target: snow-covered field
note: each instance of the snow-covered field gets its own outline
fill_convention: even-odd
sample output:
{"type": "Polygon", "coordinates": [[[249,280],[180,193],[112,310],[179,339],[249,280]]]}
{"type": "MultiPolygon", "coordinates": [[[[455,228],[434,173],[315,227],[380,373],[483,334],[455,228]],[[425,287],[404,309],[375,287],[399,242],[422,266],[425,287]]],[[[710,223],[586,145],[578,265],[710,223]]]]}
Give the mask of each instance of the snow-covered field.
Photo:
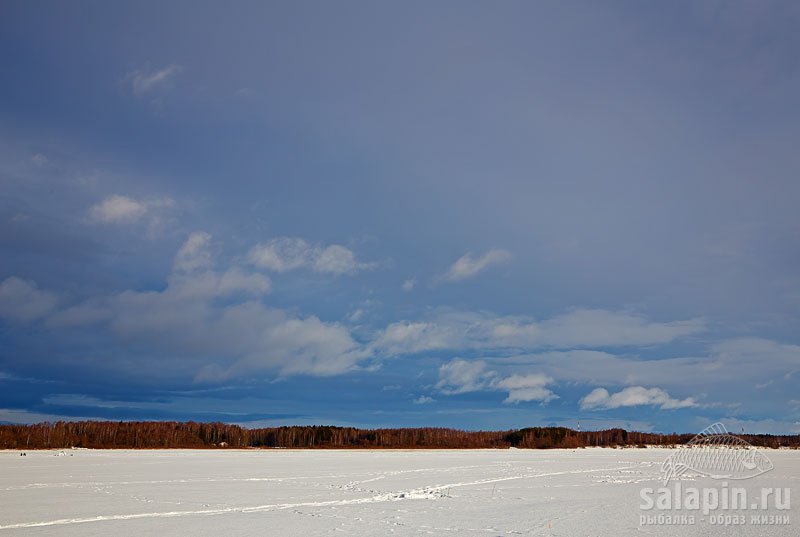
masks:
{"type": "MultiPolygon", "coordinates": [[[[660,449],[586,449],[582,450],[358,451],[231,450],[99,451],[81,450],[28,452],[25,458],[15,451],[0,451],[0,535],[96,535],[100,536],[157,535],[229,536],[246,535],[465,535],[551,535],[574,536],[665,535],[800,535],[800,514],[797,507],[779,513],[791,517],[789,526],[711,526],[698,515],[695,526],[640,526],[640,488],[659,486],[660,465],[671,451],[660,449]]],[[[800,487],[800,451],[766,451],[776,468],[763,476],[731,484],[754,490],[764,487],[791,487],[796,494],[800,487]]],[[[719,486],[719,482],[702,478],[681,481],[683,485],[719,486]]]]}

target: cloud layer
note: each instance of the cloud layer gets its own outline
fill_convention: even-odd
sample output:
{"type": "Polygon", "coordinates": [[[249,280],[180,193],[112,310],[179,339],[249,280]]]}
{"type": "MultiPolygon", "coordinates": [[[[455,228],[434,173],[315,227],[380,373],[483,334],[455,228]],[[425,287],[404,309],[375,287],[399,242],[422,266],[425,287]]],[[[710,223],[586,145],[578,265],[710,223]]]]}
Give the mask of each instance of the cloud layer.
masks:
{"type": "Polygon", "coordinates": [[[318,273],[339,275],[354,274],[360,271],[374,268],[374,264],[358,262],[352,250],[337,244],[325,246],[309,243],[303,239],[294,237],[279,237],[251,248],[247,258],[253,265],[266,270],[277,272],[285,272],[302,268],[306,268],[318,273]]]}
{"type": "Polygon", "coordinates": [[[259,371],[286,374],[336,375],[352,369],[369,354],[341,324],[324,322],[314,316],[299,317],[280,309],[267,307],[260,299],[271,290],[271,282],[266,276],[235,265],[220,271],[214,269],[215,262],[211,249],[212,236],[202,231],[190,234],[176,255],[166,288],[160,291],[126,291],[116,294],[91,298],[81,303],[54,312],[56,299],[53,294],[38,290],[34,284],[11,276],[0,285],[0,314],[8,318],[29,321],[47,316],[46,323],[53,329],[63,329],[93,326],[125,345],[143,346],[157,356],[168,355],[176,358],[160,365],[175,374],[204,382],[219,382],[259,371]]]}
{"type": "Polygon", "coordinates": [[[35,282],[21,279],[12,275],[0,283],[0,316],[17,322],[29,322],[44,317],[54,310],[58,301],[55,294],[38,289],[35,282]]]}
{"type": "Polygon", "coordinates": [[[466,312],[443,312],[426,321],[402,321],[390,324],[381,333],[374,344],[377,349],[390,354],[402,354],[441,350],[508,348],[530,349],[541,348],[614,347],[661,344],[704,332],[706,326],[702,318],[662,323],[649,321],[642,316],[629,313],[604,310],[575,310],[565,314],[541,321],[527,317],[511,316],[499,316],[466,312]]]}

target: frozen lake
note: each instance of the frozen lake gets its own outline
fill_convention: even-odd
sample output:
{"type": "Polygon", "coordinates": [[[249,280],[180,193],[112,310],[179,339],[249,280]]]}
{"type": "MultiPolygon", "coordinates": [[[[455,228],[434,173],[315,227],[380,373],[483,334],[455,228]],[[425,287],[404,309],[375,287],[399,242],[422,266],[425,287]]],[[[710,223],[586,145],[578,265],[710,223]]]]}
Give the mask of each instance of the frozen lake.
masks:
{"type": "MultiPolygon", "coordinates": [[[[366,451],[224,450],[105,451],[69,450],[62,457],[51,451],[29,452],[25,458],[15,451],[0,451],[0,535],[214,535],[426,535],[550,535],[577,536],[666,535],[799,535],[800,527],[799,510],[758,512],[790,516],[790,525],[711,526],[698,518],[694,526],[640,526],[640,488],[660,486],[660,465],[672,451],[663,449],[587,449],[563,450],[366,451]]],[[[800,486],[800,451],[765,451],[776,467],[765,475],[731,484],[755,491],[763,487],[791,487],[796,494],[800,486]]],[[[719,482],[705,478],[687,479],[681,485],[719,486],[719,482]]]]}

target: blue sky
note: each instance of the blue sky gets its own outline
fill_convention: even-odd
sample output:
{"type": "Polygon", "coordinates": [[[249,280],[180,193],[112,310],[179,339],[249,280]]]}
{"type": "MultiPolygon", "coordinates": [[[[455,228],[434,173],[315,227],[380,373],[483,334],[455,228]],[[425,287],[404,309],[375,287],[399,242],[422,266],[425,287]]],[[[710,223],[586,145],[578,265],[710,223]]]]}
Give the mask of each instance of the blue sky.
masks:
{"type": "Polygon", "coordinates": [[[319,423],[364,426],[444,426],[489,429],[556,424],[692,432],[720,419],[732,430],[800,433],[800,156],[799,8],[793,2],[604,2],[204,3],[192,2],[7,2],[0,8],[0,421],[23,422],[80,418],[214,420],[254,425],[319,423]]]}

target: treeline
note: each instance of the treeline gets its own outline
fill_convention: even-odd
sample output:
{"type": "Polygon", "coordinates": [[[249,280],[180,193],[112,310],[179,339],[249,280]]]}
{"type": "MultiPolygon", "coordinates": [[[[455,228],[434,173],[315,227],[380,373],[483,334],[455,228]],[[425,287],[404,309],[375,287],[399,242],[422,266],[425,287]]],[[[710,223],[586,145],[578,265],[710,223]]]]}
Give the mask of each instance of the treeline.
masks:
{"type": "MultiPolygon", "coordinates": [[[[694,438],[693,434],[666,434],[631,432],[621,429],[594,431],[576,431],[561,427],[537,427],[506,431],[466,431],[443,428],[364,429],[326,426],[294,426],[252,429],[220,423],[172,422],[111,422],[86,421],[45,423],[30,425],[0,425],[0,449],[130,448],[141,449],[183,448],[313,448],[344,449],[361,448],[454,449],[495,448],[528,448],[535,449],[597,447],[632,447],[650,445],[670,446],[683,444],[694,438]]],[[[737,435],[756,446],[776,448],[781,447],[800,448],[800,435],[737,435]]]]}

